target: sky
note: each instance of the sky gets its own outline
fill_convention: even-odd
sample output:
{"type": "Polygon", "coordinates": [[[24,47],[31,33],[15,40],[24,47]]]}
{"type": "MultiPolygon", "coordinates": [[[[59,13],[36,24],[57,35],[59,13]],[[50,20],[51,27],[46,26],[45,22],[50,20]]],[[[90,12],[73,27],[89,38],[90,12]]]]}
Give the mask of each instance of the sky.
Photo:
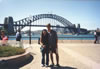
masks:
{"type": "Polygon", "coordinates": [[[91,30],[98,28],[100,28],[100,1],[98,0],[83,0],[85,1],[81,0],[0,0],[0,23],[3,23],[4,22],[4,18],[10,16],[12,16],[14,20],[15,21],[28,17],[31,15],[31,16],[39,14],[51,13],[54,14],[61,16],[68,20],[73,24],[80,24],[82,28],[85,28],[91,30]]]}

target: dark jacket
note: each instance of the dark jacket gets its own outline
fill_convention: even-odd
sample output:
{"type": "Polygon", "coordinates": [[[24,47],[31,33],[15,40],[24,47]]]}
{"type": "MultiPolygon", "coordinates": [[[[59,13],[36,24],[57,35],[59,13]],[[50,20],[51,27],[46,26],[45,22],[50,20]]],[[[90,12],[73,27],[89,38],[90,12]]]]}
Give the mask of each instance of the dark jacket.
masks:
{"type": "Polygon", "coordinates": [[[48,47],[48,34],[44,35],[46,36],[42,36],[42,42],[44,46],[45,44],[47,49],[48,47]]]}
{"type": "Polygon", "coordinates": [[[44,35],[46,36],[41,35],[41,41],[43,44],[43,45],[47,46],[44,48],[41,46],[40,50],[41,48],[41,52],[49,52],[49,48],[48,39],[48,34],[44,35]]]}

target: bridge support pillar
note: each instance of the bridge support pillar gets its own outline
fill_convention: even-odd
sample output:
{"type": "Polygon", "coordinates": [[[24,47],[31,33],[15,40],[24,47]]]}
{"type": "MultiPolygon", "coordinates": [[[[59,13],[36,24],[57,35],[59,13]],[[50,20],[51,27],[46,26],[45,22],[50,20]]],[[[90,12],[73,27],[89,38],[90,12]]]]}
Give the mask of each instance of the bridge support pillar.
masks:
{"type": "Polygon", "coordinates": [[[11,17],[7,17],[4,19],[4,23],[5,27],[4,27],[8,34],[9,35],[13,35],[14,33],[14,29],[13,18],[11,17]]]}

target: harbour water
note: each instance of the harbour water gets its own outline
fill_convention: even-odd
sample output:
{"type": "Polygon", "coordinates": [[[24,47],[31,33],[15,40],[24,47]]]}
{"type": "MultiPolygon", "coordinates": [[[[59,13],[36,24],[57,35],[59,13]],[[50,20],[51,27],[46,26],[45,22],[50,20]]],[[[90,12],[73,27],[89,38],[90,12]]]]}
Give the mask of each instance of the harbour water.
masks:
{"type": "MultiPolygon", "coordinates": [[[[94,40],[94,38],[95,40],[94,35],[58,35],[58,39],[61,40],[94,40]]],[[[34,40],[39,40],[37,39],[41,36],[39,34],[37,35],[32,35],[31,39],[34,40]]],[[[16,40],[16,36],[9,36],[9,40],[16,40]]],[[[22,40],[29,40],[29,36],[22,36],[22,40]]]]}

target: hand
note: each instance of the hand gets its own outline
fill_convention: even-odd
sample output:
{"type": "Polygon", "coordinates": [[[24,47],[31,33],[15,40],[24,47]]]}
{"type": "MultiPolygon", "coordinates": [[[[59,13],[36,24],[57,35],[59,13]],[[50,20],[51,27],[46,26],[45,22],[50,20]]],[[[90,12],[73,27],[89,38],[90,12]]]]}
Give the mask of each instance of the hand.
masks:
{"type": "Polygon", "coordinates": [[[45,48],[45,45],[41,46],[44,48],[45,48]]]}

